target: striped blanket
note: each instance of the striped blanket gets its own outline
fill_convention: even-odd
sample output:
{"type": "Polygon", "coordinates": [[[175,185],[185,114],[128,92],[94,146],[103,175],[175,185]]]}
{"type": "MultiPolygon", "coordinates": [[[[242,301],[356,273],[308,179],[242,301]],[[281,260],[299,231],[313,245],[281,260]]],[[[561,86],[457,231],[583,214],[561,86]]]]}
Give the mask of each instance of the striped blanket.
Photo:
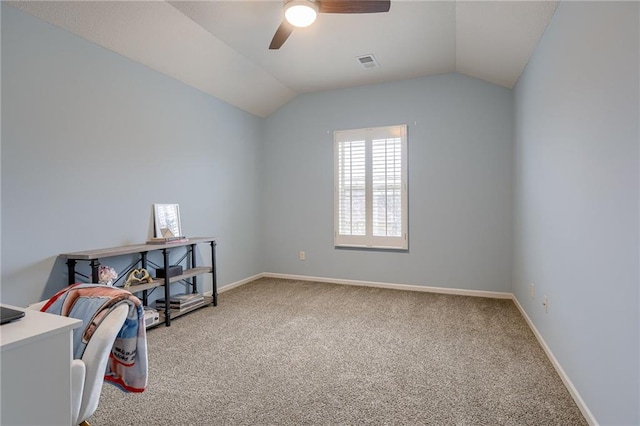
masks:
{"type": "Polygon", "coordinates": [[[105,380],[126,392],[142,392],[146,389],[148,366],[146,336],[143,307],[139,299],[126,290],[119,288],[101,284],[86,284],[78,283],[70,286],[58,292],[42,307],[41,311],[75,318],[83,320],[83,327],[75,329],[73,333],[74,359],[80,359],[95,330],[108,313],[117,306],[124,303],[129,305],[129,313],[114,343],[105,375],[105,380]]]}

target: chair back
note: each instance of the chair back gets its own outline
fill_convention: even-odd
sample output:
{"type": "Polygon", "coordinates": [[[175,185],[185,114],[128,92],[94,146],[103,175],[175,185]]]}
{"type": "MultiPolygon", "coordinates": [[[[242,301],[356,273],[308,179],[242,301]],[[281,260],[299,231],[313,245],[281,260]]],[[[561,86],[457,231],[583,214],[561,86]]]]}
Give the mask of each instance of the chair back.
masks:
{"type": "Polygon", "coordinates": [[[117,306],[107,315],[104,318],[94,332],[86,347],[81,359],[84,363],[86,367],[86,372],[80,407],[77,419],[73,424],[77,425],[91,416],[97,409],[104,379],[104,376],[114,342],[127,317],[129,309],[129,305],[124,303],[117,306]]]}

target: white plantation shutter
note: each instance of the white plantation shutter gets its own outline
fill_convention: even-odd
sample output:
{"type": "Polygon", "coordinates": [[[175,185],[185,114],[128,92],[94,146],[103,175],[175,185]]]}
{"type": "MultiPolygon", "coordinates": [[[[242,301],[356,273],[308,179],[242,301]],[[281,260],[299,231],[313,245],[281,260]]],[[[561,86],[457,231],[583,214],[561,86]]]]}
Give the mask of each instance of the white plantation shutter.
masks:
{"type": "Polygon", "coordinates": [[[365,165],[365,140],[358,141],[346,141],[340,144],[338,148],[339,152],[339,170],[338,174],[339,186],[339,233],[345,235],[365,235],[366,231],[366,198],[365,165]]]}
{"type": "Polygon", "coordinates": [[[407,229],[407,190],[406,125],[398,126],[340,131],[334,132],[335,168],[335,246],[343,246],[408,249],[407,229]]]}
{"type": "Polygon", "coordinates": [[[402,203],[401,188],[402,182],[401,175],[402,169],[401,138],[392,138],[388,139],[377,139],[372,141],[372,185],[373,197],[372,206],[373,236],[387,236],[400,237],[402,230],[402,203]]]}

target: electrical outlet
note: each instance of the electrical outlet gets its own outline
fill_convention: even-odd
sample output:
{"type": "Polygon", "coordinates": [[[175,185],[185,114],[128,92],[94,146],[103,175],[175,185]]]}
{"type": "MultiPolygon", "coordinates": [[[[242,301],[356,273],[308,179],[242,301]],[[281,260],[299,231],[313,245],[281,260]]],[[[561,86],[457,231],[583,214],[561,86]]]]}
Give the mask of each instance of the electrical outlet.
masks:
{"type": "Polygon", "coordinates": [[[535,299],[535,285],[536,284],[532,283],[530,285],[530,295],[531,299],[535,299]]]}
{"type": "Polygon", "coordinates": [[[299,254],[299,260],[304,260],[302,261],[306,260],[306,255],[304,251],[300,251],[299,254]]]}
{"type": "Polygon", "coordinates": [[[548,299],[546,295],[543,297],[543,301],[542,304],[544,308],[545,314],[548,313],[548,299]]]}

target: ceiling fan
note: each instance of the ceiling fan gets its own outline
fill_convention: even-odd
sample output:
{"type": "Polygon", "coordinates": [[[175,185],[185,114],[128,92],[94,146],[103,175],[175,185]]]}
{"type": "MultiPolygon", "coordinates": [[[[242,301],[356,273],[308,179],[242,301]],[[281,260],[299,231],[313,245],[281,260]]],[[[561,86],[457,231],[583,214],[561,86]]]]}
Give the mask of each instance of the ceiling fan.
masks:
{"type": "Polygon", "coordinates": [[[269,47],[272,50],[279,49],[284,43],[292,32],[295,27],[306,27],[312,24],[315,20],[318,13],[331,13],[350,14],[373,13],[388,12],[390,9],[390,0],[285,0],[284,7],[285,18],[277,29],[269,47]]]}

